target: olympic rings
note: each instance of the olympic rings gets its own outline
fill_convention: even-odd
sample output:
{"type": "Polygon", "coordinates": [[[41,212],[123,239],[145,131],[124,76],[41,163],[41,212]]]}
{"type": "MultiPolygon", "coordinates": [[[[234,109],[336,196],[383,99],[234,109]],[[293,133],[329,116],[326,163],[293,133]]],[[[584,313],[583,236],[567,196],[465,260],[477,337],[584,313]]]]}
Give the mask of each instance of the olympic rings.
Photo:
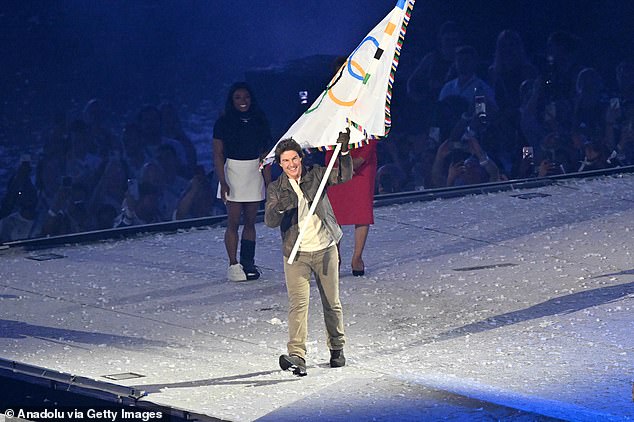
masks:
{"type": "MultiPolygon", "coordinates": [[[[360,48],[367,42],[372,42],[378,49],[379,43],[373,36],[367,36],[357,47],[350,56],[345,66],[347,69],[349,75],[360,81],[365,82],[367,76],[367,73],[359,63],[353,59],[360,48]],[[358,72],[356,74],[354,70],[358,72]]],[[[341,78],[338,78],[327,90],[328,96],[334,103],[344,107],[350,107],[355,103],[357,98],[355,98],[349,101],[345,101],[336,97],[333,91],[334,87],[341,78]]]]}

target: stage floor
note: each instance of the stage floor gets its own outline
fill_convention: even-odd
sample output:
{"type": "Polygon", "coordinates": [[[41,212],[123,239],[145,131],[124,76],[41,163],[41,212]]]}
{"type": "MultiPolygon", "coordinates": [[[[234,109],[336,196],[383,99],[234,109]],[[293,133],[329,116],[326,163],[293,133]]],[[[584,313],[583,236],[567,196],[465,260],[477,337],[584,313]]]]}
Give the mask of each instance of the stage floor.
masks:
{"type": "Polygon", "coordinates": [[[0,253],[0,358],[143,391],[142,401],[229,421],[433,420],[443,418],[533,420],[538,416],[578,421],[634,419],[632,395],[634,345],[634,256],[634,175],[572,180],[545,187],[377,208],[366,248],[366,276],[351,277],[352,228],[343,228],[341,293],[346,327],[348,364],[344,368],[330,369],[318,291],[313,285],[310,307],[308,377],[298,378],[278,368],[278,356],[287,349],[286,300],[279,231],[258,223],[256,260],[262,271],[261,280],[239,283],[225,281],[227,263],[221,226],[34,251],[10,249],[0,253]],[[137,378],[114,380],[108,375],[137,374],[137,378]]]}

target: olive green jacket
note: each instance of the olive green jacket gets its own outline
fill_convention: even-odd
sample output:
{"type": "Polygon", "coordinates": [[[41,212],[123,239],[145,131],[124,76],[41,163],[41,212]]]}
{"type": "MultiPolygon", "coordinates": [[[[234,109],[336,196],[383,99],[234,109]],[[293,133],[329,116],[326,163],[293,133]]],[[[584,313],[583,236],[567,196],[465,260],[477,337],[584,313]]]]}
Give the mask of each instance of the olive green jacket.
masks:
{"type": "MultiPolygon", "coordinates": [[[[288,258],[297,239],[299,231],[298,220],[298,198],[286,174],[282,173],[275,181],[270,183],[267,189],[264,222],[269,227],[280,227],[283,244],[283,255],[288,258]]],[[[323,190],[314,214],[319,217],[333,240],[338,243],[343,235],[342,231],[337,222],[329,200],[326,193],[327,189],[323,190]]],[[[326,168],[319,165],[314,165],[310,168],[303,167],[299,185],[310,207],[315,197],[322,179],[325,174],[326,168]]],[[[349,154],[340,155],[339,167],[333,168],[329,176],[326,186],[346,182],[352,178],[353,171],[352,160],[349,154]]]]}

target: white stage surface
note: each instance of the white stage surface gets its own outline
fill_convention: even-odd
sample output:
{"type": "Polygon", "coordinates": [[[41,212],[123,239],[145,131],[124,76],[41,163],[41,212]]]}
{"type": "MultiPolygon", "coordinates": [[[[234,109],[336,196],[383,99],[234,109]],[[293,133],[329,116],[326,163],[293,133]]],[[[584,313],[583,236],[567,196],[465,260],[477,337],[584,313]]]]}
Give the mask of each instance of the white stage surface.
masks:
{"type": "Polygon", "coordinates": [[[313,283],[310,307],[308,377],[298,378],[278,368],[278,356],[287,349],[287,305],[279,231],[258,223],[256,260],[262,271],[261,280],[239,283],[225,281],[227,263],[223,240],[224,228],[216,227],[31,251],[11,248],[0,253],[0,358],[18,368],[40,367],[95,381],[93,388],[107,390],[114,385],[140,393],[140,402],[173,408],[203,420],[264,421],[436,420],[441,418],[479,420],[546,420],[551,417],[577,421],[634,420],[632,393],[634,354],[634,258],[634,174],[562,182],[547,187],[381,207],[376,210],[365,254],[366,276],[351,277],[352,227],[344,228],[341,293],[346,327],[348,364],[344,368],[329,369],[319,294],[313,283]]]}

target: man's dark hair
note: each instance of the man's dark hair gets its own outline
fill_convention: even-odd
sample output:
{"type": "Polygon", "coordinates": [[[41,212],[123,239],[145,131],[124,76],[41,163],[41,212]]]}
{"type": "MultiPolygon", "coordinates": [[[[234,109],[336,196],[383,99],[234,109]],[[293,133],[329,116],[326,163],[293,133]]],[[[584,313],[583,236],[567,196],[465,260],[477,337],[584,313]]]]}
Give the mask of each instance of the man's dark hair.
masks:
{"type": "Polygon", "coordinates": [[[275,149],[275,161],[280,165],[280,158],[281,154],[287,151],[296,151],[301,158],[303,158],[303,152],[301,147],[295,140],[291,138],[287,138],[280,141],[277,145],[275,149]]]}

